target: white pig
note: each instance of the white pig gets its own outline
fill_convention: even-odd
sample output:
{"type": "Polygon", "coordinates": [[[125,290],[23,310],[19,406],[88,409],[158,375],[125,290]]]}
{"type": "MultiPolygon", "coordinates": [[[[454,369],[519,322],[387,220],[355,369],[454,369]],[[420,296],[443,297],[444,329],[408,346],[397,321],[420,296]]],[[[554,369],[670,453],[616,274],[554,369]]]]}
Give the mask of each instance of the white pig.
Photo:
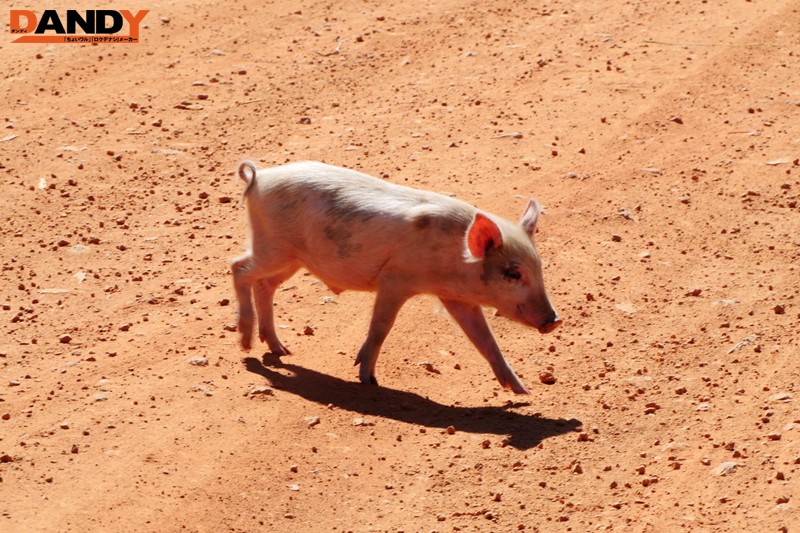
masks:
{"type": "Polygon", "coordinates": [[[232,261],[232,272],[239,305],[238,328],[243,349],[250,350],[254,317],[253,298],[258,319],[260,338],[275,355],[290,354],[276,335],[273,317],[273,296],[276,288],[303,266],[337,294],[344,290],[377,291],[368,335],[356,358],[361,383],[377,384],[375,369],[378,353],[404,302],[414,295],[425,293],[437,296],[474,345],[490,364],[500,385],[520,395],[529,392],[502,356],[480,306],[493,306],[502,315],[547,333],[562,323],[550,303],[544,287],[541,261],[532,240],[541,208],[532,197],[518,225],[447,196],[397,185],[351,170],[314,162],[302,162],[261,170],[247,160],[241,164],[237,173],[246,183],[245,196],[251,225],[251,250],[232,261]]]}

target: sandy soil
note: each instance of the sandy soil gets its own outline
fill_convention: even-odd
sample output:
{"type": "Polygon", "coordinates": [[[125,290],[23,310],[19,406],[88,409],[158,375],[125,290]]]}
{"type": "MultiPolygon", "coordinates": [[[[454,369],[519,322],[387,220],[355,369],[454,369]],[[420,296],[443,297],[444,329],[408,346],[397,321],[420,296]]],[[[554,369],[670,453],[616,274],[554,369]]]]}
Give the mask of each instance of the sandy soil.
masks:
{"type": "MultiPolygon", "coordinates": [[[[454,2],[220,2],[175,0],[149,4],[139,45],[14,45],[6,22],[0,52],[2,104],[0,128],[0,531],[796,531],[800,522],[800,165],[800,11],[795,0],[747,1],[454,2]],[[369,322],[372,294],[348,292],[335,296],[310,275],[295,275],[276,296],[279,332],[295,354],[278,359],[259,349],[245,355],[236,344],[234,295],[227,264],[245,247],[246,223],[235,166],[246,156],[265,166],[307,158],[352,167],[396,183],[448,193],[515,220],[533,193],[546,208],[537,237],[550,296],[566,323],[550,336],[491,315],[498,343],[533,394],[519,397],[499,388],[487,364],[430,296],[416,298],[405,306],[381,354],[378,388],[358,385],[353,361],[369,322]],[[537,376],[549,368],[558,382],[545,386],[537,376]],[[272,387],[272,394],[247,394],[254,387],[272,387]]],[[[110,7],[102,2],[69,4],[78,9],[110,7]]]]}

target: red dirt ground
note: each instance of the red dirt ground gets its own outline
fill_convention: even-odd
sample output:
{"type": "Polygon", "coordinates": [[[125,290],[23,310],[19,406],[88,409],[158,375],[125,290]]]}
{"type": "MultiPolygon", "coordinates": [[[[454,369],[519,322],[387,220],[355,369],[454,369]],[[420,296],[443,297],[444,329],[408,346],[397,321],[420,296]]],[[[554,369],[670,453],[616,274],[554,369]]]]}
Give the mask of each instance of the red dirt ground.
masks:
{"type": "MultiPolygon", "coordinates": [[[[3,104],[0,125],[0,531],[796,531],[800,522],[800,207],[800,7],[792,0],[755,1],[443,2],[187,2],[179,0],[151,4],[137,45],[13,44],[7,23],[0,48],[3,104]],[[546,208],[537,237],[551,299],[566,323],[547,337],[488,313],[499,344],[533,394],[519,397],[499,388],[487,364],[430,296],[415,298],[403,309],[377,364],[380,388],[358,385],[353,360],[366,332],[373,295],[349,292],[334,296],[312,276],[298,274],[276,295],[278,329],[295,354],[279,359],[238,349],[229,263],[245,247],[246,223],[235,166],[247,156],[263,166],[308,159],[351,167],[397,183],[448,193],[515,220],[533,193],[546,208]],[[273,395],[247,395],[253,386],[273,386],[273,395]],[[558,381],[544,386],[537,376],[549,368],[558,381]]],[[[107,8],[106,2],[80,2],[73,9],[107,8]]]]}

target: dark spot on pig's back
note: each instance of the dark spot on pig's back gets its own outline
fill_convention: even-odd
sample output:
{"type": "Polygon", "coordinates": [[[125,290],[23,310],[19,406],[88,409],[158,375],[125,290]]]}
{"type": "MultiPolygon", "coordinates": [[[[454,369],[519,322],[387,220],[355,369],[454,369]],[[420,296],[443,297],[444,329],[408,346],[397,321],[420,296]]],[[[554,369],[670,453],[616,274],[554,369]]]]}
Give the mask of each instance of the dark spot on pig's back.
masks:
{"type": "Polygon", "coordinates": [[[345,258],[349,257],[354,253],[359,252],[362,248],[362,244],[353,244],[351,241],[352,237],[352,233],[342,226],[327,226],[324,231],[326,237],[333,242],[337,250],[337,255],[341,258],[345,258]]]}
{"type": "Polygon", "coordinates": [[[431,224],[431,220],[429,216],[425,215],[422,215],[415,218],[413,222],[414,227],[418,230],[424,230],[428,228],[431,224]]]}
{"type": "Polygon", "coordinates": [[[466,228],[461,226],[458,222],[459,221],[444,217],[439,220],[438,226],[439,230],[446,234],[450,235],[458,233],[465,233],[466,228]]]}
{"type": "Polygon", "coordinates": [[[374,211],[363,209],[359,209],[353,202],[347,201],[342,193],[335,189],[327,189],[319,192],[319,197],[325,206],[325,216],[334,221],[339,221],[351,224],[358,222],[365,223],[377,215],[374,211]]]}

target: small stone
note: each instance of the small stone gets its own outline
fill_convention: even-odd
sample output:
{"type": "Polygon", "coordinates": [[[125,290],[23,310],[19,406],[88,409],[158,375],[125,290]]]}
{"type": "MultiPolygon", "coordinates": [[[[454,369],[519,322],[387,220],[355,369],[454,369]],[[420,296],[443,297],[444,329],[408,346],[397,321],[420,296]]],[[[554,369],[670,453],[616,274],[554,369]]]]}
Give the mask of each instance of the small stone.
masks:
{"type": "Polygon", "coordinates": [[[227,196],[222,196],[218,198],[218,202],[224,204],[226,204],[231,203],[232,199],[231,197],[227,196]]]}
{"type": "Polygon", "coordinates": [[[781,315],[785,313],[785,306],[783,305],[777,305],[774,307],[774,311],[776,315],[777,314],[781,315]]]}
{"type": "Polygon", "coordinates": [[[1,418],[5,421],[10,420],[11,416],[10,413],[4,413],[1,418]]]}
{"type": "Polygon", "coordinates": [[[308,428],[313,427],[321,423],[319,416],[309,416],[304,418],[305,421],[307,425],[308,428]]]}
{"type": "Polygon", "coordinates": [[[299,484],[290,484],[286,486],[292,491],[299,491],[300,489],[300,488],[299,484]]]}
{"type": "Polygon", "coordinates": [[[739,467],[738,463],[731,461],[727,461],[729,462],[724,462],[718,466],[715,472],[718,476],[723,476],[731,474],[739,467]]]}
{"type": "Polygon", "coordinates": [[[14,461],[13,457],[7,454],[2,454],[4,455],[0,455],[0,463],[10,463],[14,461]]]}
{"type": "Polygon", "coordinates": [[[244,396],[250,397],[263,396],[273,396],[275,391],[271,387],[265,386],[252,386],[244,396]]]}
{"type": "Polygon", "coordinates": [[[79,449],[78,445],[73,444],[71,448],[71,452],[72,454],[76,454],[79,453],[79,449]]]}
{"type": "Polygon", "coordinates": [[[376,424],[375,423],[367,419],[363,418],[355,418],[353,421],[353,425],[356,426],[373,426],[376,424]]]}
{"type": "Polygon", "coordinates": [[[227,324],[223,326],[224,331],[235,332],[237,331],[237,325],[235,324],[227,324]]]}
{"type": "Polygon", "coordinates": [[[67,344],[71,342],[72,338],[69,334],[63,334],[58,337],[60,343],[67,344]]]}
{"type": "Polygon", "coordinates": [[[669,120],[678,124],[683,124],[683,120],[681,117],[676,115],[669,118],[669,120]]]}
{"type": "Polygon", "coordinates": [[[309,336],[313,336],[314,334],[314,330],[312,326],[310,325],[305,325],[303,332],[304,335],[309,336]]]}
{"type": "Polygon", "coordinates": [[[453,425],[446,427],[446,432],[448,435],[452,435],[455,434],[456,431],[453,425]]]}
{"type": "Polygon", "coordinates": [[[421,366],[427,371],[431,373],[440,374],[441,372],[437,369],[434,367],[433,363],[429,362],[421,362],[420,361],[419,366],[421,366]]]}
{"type": "Polygon", "coordinates": [[[781,436],[782,437],[780,433],[772,432],[767,435],[768,440],[775,441],[781,440],[781,436]]]}
{"type": "Polygon", "coordinates": [[[557,381],[555,377],[551,372],[547,371],[542,371],[539,375],[540,382],[550,385],[556,383],[556,380],[557,381]]]}
{"type": "Polygon", "coordinates": [[[791,393],[787,392],[779,392],[769,397],[770,402],[786,402],[790,401],[793,397],[791,393]]]}
{"type": "Polygon", "coordinates": [[[612,241],[615,242],[620,242],[622,241],[622,237],[619,235],[612,235],[612,241]]]}
{"type": "Polygon", "coordinates": [[[195,366],[202,366],[200,367],[208,366],[209,362],[207,358],[199,356],[200,357],[194,357],[188,360],[188,364],[195,366]]]}

